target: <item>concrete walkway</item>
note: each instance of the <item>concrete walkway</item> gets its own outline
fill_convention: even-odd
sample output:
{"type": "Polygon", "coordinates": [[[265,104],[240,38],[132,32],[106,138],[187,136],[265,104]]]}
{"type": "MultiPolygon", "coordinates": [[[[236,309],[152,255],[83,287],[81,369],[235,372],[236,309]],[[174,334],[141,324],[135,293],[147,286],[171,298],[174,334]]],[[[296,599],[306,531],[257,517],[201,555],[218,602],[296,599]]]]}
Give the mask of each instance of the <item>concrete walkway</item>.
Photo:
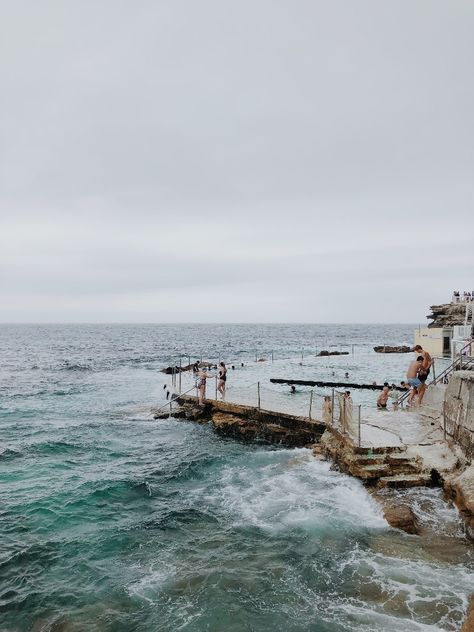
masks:
{"type": "Polygon", "coordinates": [[[458,457],[444,437],[444,433],[439,419],[434,419],[432,413],[433,408],[429,405],[418,409],[391,411],[373,411],[363,417],[361,427],[361,447],[370,448],[397,447],[406,451],[409,456],[422,458],[423,470],[436,469],[441,473],[450,471],[455,468],[458,462],[458,457]]]}

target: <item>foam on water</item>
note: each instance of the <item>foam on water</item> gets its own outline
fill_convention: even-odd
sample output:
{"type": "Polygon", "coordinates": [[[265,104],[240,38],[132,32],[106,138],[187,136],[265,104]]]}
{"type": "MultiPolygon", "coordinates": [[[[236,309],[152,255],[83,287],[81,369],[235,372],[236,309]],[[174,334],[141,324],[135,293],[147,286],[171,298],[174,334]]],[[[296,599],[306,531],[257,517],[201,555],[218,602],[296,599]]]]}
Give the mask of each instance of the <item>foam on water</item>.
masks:
{"type": "MultiPolygon", "coordinates": [[[[336,523],[339,530],[355,521],[364,527],[383,528],[387,526],[380,509],[363,488],[360,482],[332,471],[328,462],[316,460],[309,449],[255,452],[241,463],[228,465],[223,469],[217,493],[217,499],[235,518],[236,524],[250,524],[273,530],[290,530],[296,527],[319,530],[332,529],[336,523]]],[[[217,500],[207,497],[206,501],[211,503],[217,500]]]]}

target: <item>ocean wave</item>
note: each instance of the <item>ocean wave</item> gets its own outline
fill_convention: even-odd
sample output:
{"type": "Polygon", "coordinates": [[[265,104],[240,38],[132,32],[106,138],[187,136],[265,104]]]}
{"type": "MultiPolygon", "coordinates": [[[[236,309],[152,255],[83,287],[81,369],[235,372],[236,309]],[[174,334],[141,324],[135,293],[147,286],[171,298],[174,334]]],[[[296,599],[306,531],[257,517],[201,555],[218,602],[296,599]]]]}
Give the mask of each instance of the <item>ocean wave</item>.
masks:
{"type": "Polygon", "coordinates": [[[362,529],[387,529],[381,510],[359,481],[331,470],[330,463],[316,460],[308,449],[291,450],[269,451],[249,455],[244,463],[228,465],[223,469],[219,489],[219,498],[229,512],[234,515],[238,524],[247,524],[271,530],[282,530],[297,529],[326,531],[336,529],[340,531],[352,531],[355,523],[362,529]]]}
{"type": "Polygon", "coordinates": [[[49,455],[73,453],[84,450],[83,446],[77,444],[64,441],[46,441],[41,443],[31,444],[25,451],[26,454],[31,455],[49,455]]]}
{"type": "Polygon", "coordinates": [[[4,461],[14,459],[19,457],[23,455],[22,454],[21,451],[9,448],[7,448],[0,451],[0,460],[4,461]]]}
{"type": "Polygon", "coordinates": [[[65,361],[59,368],[63,370],[74,371],[91,371],[94,369],[93,368],[90,364],[72,363],[65,361]]]}

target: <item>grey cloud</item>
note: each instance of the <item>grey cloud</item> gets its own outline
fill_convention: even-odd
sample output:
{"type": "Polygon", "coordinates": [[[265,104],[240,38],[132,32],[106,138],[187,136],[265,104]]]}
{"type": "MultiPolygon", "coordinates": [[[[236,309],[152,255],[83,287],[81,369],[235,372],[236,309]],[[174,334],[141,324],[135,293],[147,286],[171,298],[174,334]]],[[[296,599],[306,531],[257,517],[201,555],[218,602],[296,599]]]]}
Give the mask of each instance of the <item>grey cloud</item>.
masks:
{"type": "MultiPolygon", "coordinates": [[[[240,296],[236,309],[241,320],[270,319],[273,304],[289,303],[283,313],[295,320],[318,318],[341,320],[340,287],[351,300],[354,319],[411,320],[430,303],[447,298],[474,270],[473,248],[474,84],[472,77],[474,8],[471,2],[368,0],[231,2],[223,0],[144,2],[135,5],[119,0],[73,3],[20,1],[3,6],[0,27],[0,79],[3,88],[0,109],[0,214],[4,228],[0,237],[1,282],[6,305],[1,320],[25,319],[24,313],[40,318],[73,319],[74,296],[82,297],[78,319],[110,318],[115,312],[100,303],[100,296],[128,296],[131,306],[122,318],[147,319],[146,303],[154,304],[155,319],[179,313],[188,293],[199,293],[220,305],[228,287],[240,296]],[[407,298],[407,306],[392,301],[394,292],[407,298]],[[70,296],[70,309],[53,297],[70,296]],[[48,306],[37,303],[39,294],[49,295],[48,306]],[[316,298],[324,296],[332,304],[319,307],[316,298]],[[160,312],[164,292],[168,292],[166,312],[160,312]]],[[[219,313],[224,320],[230,316],[224,305],[219,313]]]]}

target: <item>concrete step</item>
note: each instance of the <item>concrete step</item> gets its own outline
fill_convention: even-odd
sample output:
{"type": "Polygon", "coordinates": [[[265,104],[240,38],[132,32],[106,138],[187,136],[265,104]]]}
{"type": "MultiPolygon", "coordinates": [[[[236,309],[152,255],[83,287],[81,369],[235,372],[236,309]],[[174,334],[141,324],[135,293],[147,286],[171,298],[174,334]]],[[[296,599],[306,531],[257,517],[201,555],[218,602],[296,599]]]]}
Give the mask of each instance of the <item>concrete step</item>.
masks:
{"type": "Polygon", "coordinates": [[[413,457],[409,456],[406,452],[401,452],[399,453],[394,453],[386,455],[386,461],[389,463],[393,464],[410,463],[413,461],[413,457]]]}
{"type": "Polygon", "coordinates": [[[392,470],[388,464],[382,463],[383,464],[365,465],[359,466],[356,464],[351,465],[349,472],[354,476],[364,480],[370,480],[379,479],[389,473],[392,470]]]}
{"type": "Polygon", "coordinates": [[[419,474],[402,474],[390,476],[381,477],[376,485],[380,488],[404,488],[420,486],[431,486],[432,484],[431,476],[419,474]]]}
{"type": "Polygon", "coordinates": [[[391,454],[386,456],[386,461],[391,467],[391,471],[393,475],[406,474],[416,474],[420,472],[421,466],[421,462],[415,458],[409,456],[404,452],[397,454],[391,454]]]}
{"type": "Polygon", "coordinates": [[[377,455],[402,452],[403,448],[396,446],[387,446],[385,447],[354,447],[353,450],[355,454],[364,455],[377,455]]]}
{"type": "Polygon", "coordinates": [[[402,463],[394,464],[389,465],[389,470],[392,475],[404,475],[419,474],[421,467],[415,462],[402,463]]]}
{"type": "Polygon", "coordinates": [[[354,454],[351,460],[353,464],[360,466],[373,465],[377,465],[382,464],[386,462],[387,454],[354,454]]]}

